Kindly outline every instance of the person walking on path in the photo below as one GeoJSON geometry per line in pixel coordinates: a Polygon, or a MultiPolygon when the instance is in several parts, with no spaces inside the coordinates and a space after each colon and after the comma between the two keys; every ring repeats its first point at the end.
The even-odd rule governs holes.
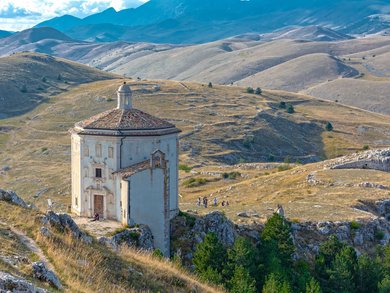
{"type": "Polygon", "coordinates": [[[197,204],[198,207],[200,207],[201,203],[201,199],[202,198],[198,197],[197,204]]]}
{"type": "Polygon", "coordinates": [[[218,200],[216,196],[214,199],[214,206],[217,206],[218,204],[218,200]]]}

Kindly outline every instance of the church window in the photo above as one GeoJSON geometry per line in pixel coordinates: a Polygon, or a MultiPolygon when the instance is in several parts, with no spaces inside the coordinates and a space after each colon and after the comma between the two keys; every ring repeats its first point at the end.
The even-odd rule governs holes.
{"type": "Polygon", "coordinates": [[[84,145],[83,152],[84,156],[87,157],[89,156],[89,149],[88,145],[84,145]]]}
{"type": "Polygon", "coordinates": [[[95,171],[95,177],[98,178],[102,178],[102,169],[100,168],[96,168],[95,171]]]}
{"type": "Polygon", "coordinates": [[[96,150],[96,155],[97,157],[101,157],[102,155],[102,145],[100,144],[96,144],[96,148],[95,152],[96,150]]]}
{"type": "Polygon", "coordinates": [[[114,150],[113,147],[109,147],[108,150],[108,156],[109,158],[113,158],[114,154],[114,150]]]}
{"type": "Polygon", "coordinates": [[[78,199],[79,198],[75,197],[75,205],[77,208],[78,204],[78,199]]]}

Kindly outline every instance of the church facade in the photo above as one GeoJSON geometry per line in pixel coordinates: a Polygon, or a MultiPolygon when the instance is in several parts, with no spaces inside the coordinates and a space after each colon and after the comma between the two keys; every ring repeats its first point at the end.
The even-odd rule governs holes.
{"type": "Polygon", "coordinates": [[[77,123],[71,130],[72,158],[72,212],[80,216],[92,217],[96,214],[103,218],[119,221],[125,225],[144,224],[149,226],[153,234],[155,247],[160,249],[164,255],[169,255],[170,229],[170,221],[178,212],[178,135],[180,131],[173,124],[143,112],[132,107],[132,93],[130,87],[125,83],[117,90],[118,100],[117,108],[109,110],[77,123]]]}

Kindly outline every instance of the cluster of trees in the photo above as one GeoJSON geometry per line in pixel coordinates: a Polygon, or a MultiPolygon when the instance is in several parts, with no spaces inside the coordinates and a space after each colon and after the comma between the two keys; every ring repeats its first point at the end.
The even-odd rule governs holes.
{"type": "Polygon", "coordinates": [[[286,112],[290,114],[296,113],[295,112],[295,110],[292,104],[287,104],[286,102],[282,101],[279,104],[279,108],[284,109],[286,109],[286,112]]]}
{"type": "Polygon", "coordinates": [[[261,88],[257,87],[256,89],[251,88],[253,87],[248,87],[246,90],[247,93],[252,94],[261,95],[262,93],[262,92],[261,88]]]}
{"type": "Polygon", "coordinates": [[[256,247],[248,239],[241,237],[237,238],[233,246],[229,248],[224,247],[214,233],[207,234],[203,242],[198,245],[193,260],[196,272],[202,279],[215,284],[223,285],[229,292],[250,293],[254,292],[273,293],[285,293],[300,292],[313,293],[360,292],[385,293],[390,292],[390,246],[378,250],[375,256],[362,255],[358,257],[353,248],[339,241],[336,237],[332,237],[320,247],[319,251],[314,261],[310,263],[304,260],[294,258],[295,247],[291,235],[291,224],[278,214],[274,214],[267,222],[261,234],[261,242],[256,247]]]}

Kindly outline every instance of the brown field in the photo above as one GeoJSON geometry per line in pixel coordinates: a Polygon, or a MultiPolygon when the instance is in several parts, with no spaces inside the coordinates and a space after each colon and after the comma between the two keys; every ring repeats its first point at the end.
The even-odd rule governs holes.
{"type": "MultiPolygon", "coordinates": [[[[182,131],[180,162],[193,167],[195,172],[203,172],[214,169],[221,173],[232,169],[234,164],[252,162],[267,162],[271,156],[281,164],[285,160],[293,162],[307,162],[329,159],[360,150],[366,145],[373,149],[390,145],[390,121],[387,116],[316,99],[308,96],[279,91],[266,91],[261,95],[245,94],[245,88],[215,85],[212,89],[203,84],[166,81],[131,81],[135,106],[147,112],[175,123],[182,131]],[[296,112],[290,115],[278,107],[280,100],[293,104],[296,112]],[[334,127],[333,133],[324,131],[325,121],[330,121],[334,127]]],[[[55,201],[56,211],[67,211],[70,200],[70,138],[67,131],[76,122],[116,105],[115,90],[123,80],[111,80],[85,84],[56,96],[27,114],[13,118],[0,121],[0,167],[7,166],[11,169],[0,173],[0,187],[14,190],[25,199],[45,210],[48,197],[55,201]]],[[[234,219],[237,211],[254,209],[263,215],[279,202],[287,205],[287,215],[292,218],[313,219],[361,217],[361,213],[349,208],[357,200],[366,196],[381,198],[389,194],[361,188],[353,189],[331,186],[308,187],[304,180],[309,171],[291,174],[300,170],[319,170],[319,174],[332,178],[337,171],[324,171],[321,164],[299,166],[296,170],[262,175],[270,170],[246,171],[242,167],[237,169],[247,177],[238,180],[220,181],[220,175],[210,177],[212,182],[198,188],[187,188],[182,184],[184,179],[193,174],[182,172],[180,188],[182,209],[194,209],[195,199],[200,195],[209,195],[232,185],[237,187],[228,192],[222,192],[221,196],[230,196],[232,205],[225,212],[234,219]],[[323,207],[331,203],[338,207],[331,216],[326,208],[320,208],[313,214],[313,202],[323,207]],[[350,195],[341,196],[343,192],[350,195]]],[[[364,171],[362,174],[375,175],[371,181],[388,179],[387,174],[364,171]]],[[[352,176],[347,180],[360,181],[359,177],[352,176]]],[[[349,171],[338,171],[347,175],[349,171]]]]}

